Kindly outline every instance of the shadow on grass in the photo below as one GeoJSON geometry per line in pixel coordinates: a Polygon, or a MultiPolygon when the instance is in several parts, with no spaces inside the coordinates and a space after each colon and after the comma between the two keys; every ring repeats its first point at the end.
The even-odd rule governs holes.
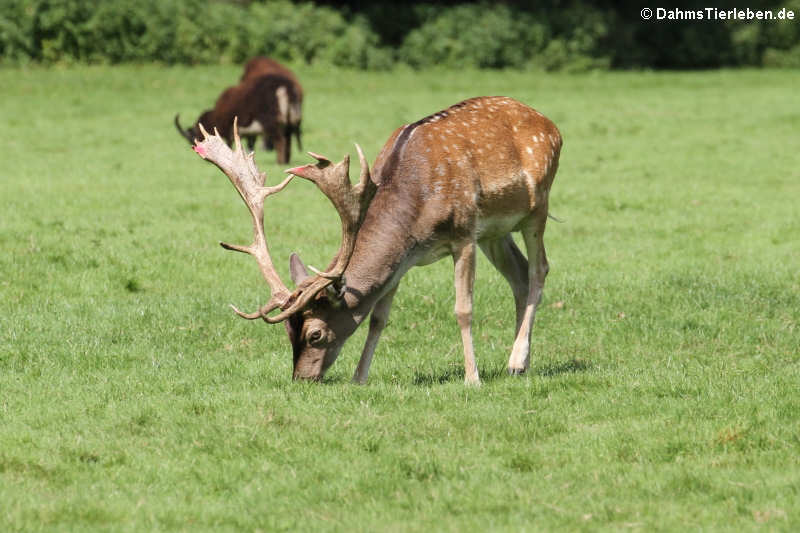
{"type": "MultiPolygon", "coordinates": [[[[592,362],[581,358],[572,358],[565,361],[553,361],[530,369],[528,374],[544,377],[553,377],[566,374],[585,372],[593,368],[592,362]]],[[[444,369],[431,369],[427,371],[415,371],[411,383],[416,386],[427,386],[464,381],[464,371],[463,367],[455,365],[444,369]]],[[[490,368],[483,368],[480,373],[481,381],[485,383],[491,382],[501,379],[513,379],[525,376],[509,376],[506,366],[495,366],[490,368]]]]}
{"type": "Polygon", "coordinates": [[[463,382],[464,378],[464,371],[463,367],[449,367],[444,369],[432,369],[428,371],[415,371],[414,375],[412,379],[412,384],[416,386],[428,386],[449,383],[459,381],[463,382]]]}
{"type": "Polygon", "coordinates": [[[591,361],[579,358],[573,358],[566,361],[554,361],[532,370],[537,375],[544,377],[550,377],[572,373],[585,372],[593,368],[591,361]]]}

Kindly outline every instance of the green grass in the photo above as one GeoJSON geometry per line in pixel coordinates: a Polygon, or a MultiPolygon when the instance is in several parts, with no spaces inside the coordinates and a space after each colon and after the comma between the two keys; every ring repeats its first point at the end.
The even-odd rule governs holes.
{"type": "MultiPolygon", "coordinates": [[[[800,161],[795,72],[622,73],[579,76],[493,72],[367,74],[298,68],[307,90],[304,148],[338,159],[360,142],[371,161],[393,129],[472,95],[506,94],[528,103],[555,120],[566,140],[550,208],[565,224],[551,223],[545,237],[551,268],[534,331],[533,366],[527,377],[511,378],[504,373],[513,338],[513,305],[506,284],[483,257],[479,259],[474,332],[483,387],[464,388],[460,337],[453,315],[452,263],[448,260],[413,271],[404,279],[365,388],[349,384],[366,331],[357,331],[322,385],[291,383],[291,353],[282,327],[237,319],[226,304],[254,308],[267,297],[252,258],[223,251],[216,242],[249,242],[247,212],[223,174],[194,155],[170,123],[177,110],[188,123],[239,75],[235,67],[167,68],[140,67],[4,70],[0,79],[3,144],[0,171],[0,527],[5,531],[327,530],[394,531],[799,530],[800,519],[800,161]]],[[[338,247],[339,227],[334,211],[311,185],[297,180],[266,207],[271,248],[285,276],[289,252],[296,250],[312,265],[323,266],[338,247]]],[[[273,184],[282,174],[272,152],[256,156],[273,184]]],[[[295,152],[292,164],[309,161],[295,152]]]]}

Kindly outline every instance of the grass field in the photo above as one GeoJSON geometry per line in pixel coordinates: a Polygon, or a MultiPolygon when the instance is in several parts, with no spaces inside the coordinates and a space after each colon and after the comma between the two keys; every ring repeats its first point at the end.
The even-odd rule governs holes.
{"type": "MultiPolygon", "coordinates": [[[[217,241],[249,242],[251,228],[245,208],[223,174],[194,155],[170,122],[177,111],[188,124],[239,74],[235,67],[142,67],[0,70],[0,119],[4,144],[0,173],[0,531],[315,531],[792,530],[800,529],[800,123],[796,72],[618,73],[579,76],[492,72],[363,74],[298,68],[306,89],[304,148],[339,159],[359,141],[371,161],[393,129],[472,95],[511,95],[541,110],[559,126],[566,141],[551,198],[551,211],[565,223],[550,223],[545,237],[551,268],[534,331],[531,373],[515,379],[504,374],[514,334],[511,291],[483,257],[479,258],[474,332],[483,387],[464,387],[461,344],[453,312],[452,261],[413,270],[402,283],[366,387],[349,384],[366,331],[357,331],[322,385],[291,383],[291,353],[282,327],[240,320],[226,306],[231,302],[252,310],[268,293],[251,258],[221,250],[217,241]]],[[[338,247],[338,218],[312,185],[296,179],[284,193],[270,199],[267,216],[272,253],[284,275],[291,250],[313,265],[324,266],[338,247]]],[[[273,184],[283,175],[273,153],[256,155],[273,184]]],[[[310,160],[295,150],[293,165],[310,160]]]]}

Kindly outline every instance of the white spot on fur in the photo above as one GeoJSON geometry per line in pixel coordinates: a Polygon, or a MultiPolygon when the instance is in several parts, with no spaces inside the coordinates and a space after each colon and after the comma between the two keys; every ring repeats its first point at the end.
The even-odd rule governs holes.
{"type": "Polygon", "coordinates": [[[289,114],[289,98],[287,88],[284,86],[280,86],[276,91],[276,98],[278,106],[278,122],[284,124],[288,124],[290,119],[289,114]]]}
{"type": "Polygon", "coordinates": [[[527,150],[528,154],[533,154],[533,150],[529,145],[527,148],[526,146],[526,152],[527,150]]]}
{"type": "Polygon", "coordinates": [[[527,185],[530,190],[534,190],[535,188],[535,182],[533,176],[526,171],[522,172],[524,178],[527,185]]]}
{"type": "Polygon", "coordinates": [[[240,125],[238,130],[241,135],[253,135],[263,133],[264,129],[262,124],[259,121],[255,120],[249,124],[244,126],[240,125]]]}

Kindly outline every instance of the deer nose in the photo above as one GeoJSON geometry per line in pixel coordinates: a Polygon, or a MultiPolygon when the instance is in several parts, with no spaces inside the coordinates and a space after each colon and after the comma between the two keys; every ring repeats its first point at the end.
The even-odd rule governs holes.
{"type": "MultiPolygon", "coordinates": [[[[314,381],[321,381],[323,373],[317,364],[313,364],[309,365],[299,365],[293,369],[293,380],[314,381]]],[[[313,362],[318,363],[319,359],[313,362]]]]}

